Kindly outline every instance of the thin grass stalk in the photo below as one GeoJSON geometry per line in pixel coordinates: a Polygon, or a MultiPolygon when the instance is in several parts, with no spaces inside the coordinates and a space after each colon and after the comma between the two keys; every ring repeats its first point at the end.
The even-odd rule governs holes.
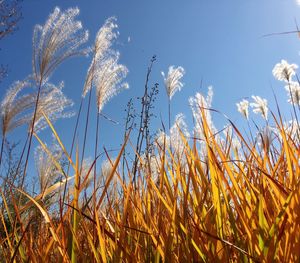
{"type": "Polygon", "coordinates": [[[85,151],[86,142],[88,127],[90,111],[91,99],[92,89],[92,85],[89,92],[88,106],[86,118],[85,128],[84,135],[83,147],[82,151],[81,162],[81,167],[80,172],[81,174],[83,162],[85,151]]]}
{"type": "Polygon", "coordinates": [[[92,75],[90,84],[89,97],[88,102],[88,106],[86,120],[85,131],[84,135],[84,139],[82,152],[81,163],[81,167],[80,172],[81,174],[83,162],[85,150],[86,140],[88,127],[90,111],[91,103],[91,97],[93,86],[94,73],[96,61],[96,53],[94,52],[92,68],[92,75]]]}
{"type": "Polygon", "coordinates": [[[75,173],[74,190],[74,198],[73,205],[75,209],[73,211],[73,224],[72,242],[71,261],[72,263],[76,263],[77,261],[77,246],[75,241],[75,237],[78,231],[78,229],[79,215],[77,211],[79,208],[78,202],[79,198],[80,190],[80,177],[79,164],[78,149],[76,152],[76,169],[75,173]]]}
{"type": "Polygon", "coordinates": [[[34,129],[35,122],[37,113],[38,106],[40,94],[42,86],[42,77],[39,82],[37,95],[34,112],[31,128],[29,138],[29,142],[28,147],[25,164],[22,179],[21,184],[21,188],[23,188],[23,186],[25,179],[28,163],[30,151],[31,149],[32,140],[34,129]]]}
{"type": "Polygon", "coordinates": [[[144,116],[145,116],[146,104],[148,100],[148,87],[149,79],[152,69],[153,64],[156,60],[155,56],[153,56],[150,62],[150,66],[148,67],[145,84],[144,90],[144,94],[142,98],[142,107],[140,115],[140,117],[139,132],[137,138],[136,148],[136,152],[134,161],[133,166],[133,173],[132,171],[133,177],[132,182],[134,183],[135,189],[137,188],[136,181],[136,176],[137,170],[138,160],[140,156],[142,146],[145,132],[145,130],[143,126],[144,116]]]}
{"type": "MultiPolygon", "coordinates": [[[[31,148],[32,140],[34,129],[35,122],[37,113],[39,99],[42,85],[42,79],[40,79],[40,82],[39,82],[37,95],[34,112],[32,123],[29,136],[29,142],[28,147],[25,164],[22,178],[21,179],[21,184],[19,188],[22,189],[24,185],[26,174],[29,158],[31,148]]],[[[21,201],[21,197],[20,195],[18,202],[18,207],[21,201]]],[[[15,208],[16,209],[17,209],[16,204],[14,204],[15,208]]],[[[25,146],[24,149],[25,151],[25,146]]],[[[21,159],[20,162],[21,164],[21,159]]],[[[17,177],[17,172],[16,175],[17,177]]],[[[26,147],[26,144],[25,145],[26,147]]]]}
{"type": "MultiPolygon", "coordinates": [[[[73,149],[74,149],[75,139],[79,123],[79,120],[82,109],[83,102],[83,98],[81,98],[81,100],[79,110],[77,116],[76,122],[73,134],[72,142],[70,152],[70,157],[72,157],[73,149]]],[[[62,205],[60,207],[62,213],[63,210],[63,205],[65,202],[65,196],[67,188],[67,183],[66,181],[64,188],[62,201],[62,205]]],[[[70,162],[68,162],[67,175],[69,174],[70,164],[70,162]]]]}
{"type": "Polygon", "coordinates": [[[4,133],[3,135],[1,145],[0,160],[0,169],[1,167],[2,161],[2,157],[4,149],[4,146],[6,138],[4,137],[6,137],[4,133]]]}
{"type": "MultiPolygon", "coordinates": [[[[96,160],[98,149],[98,137],[99,127],[99,123],[100,115],[98,110],[97,108],[96,124],[95,142],[94,157],[95,161],[96,160]]],[[[98,162],[95,162],[94,169],[94,176],[93,180],[94,186],[94,194],[93,192],[95,199],[96,197],[96,172],[97,174],[96,163],[98,162]]]]}
{"type": "MultiPolygon", "coordinates": [[[[83,102],[83,96],[81,99],[80,105],[77,116],[76,121],[76,122],[72,138],[72,142],[70,151],[70,155],[72,158],[73,148],[74,150],[75,138],[76,136],[79,123],[79,119],[81,114],[83,102]]],[[[70,163],[68,163],[67,174],[69,173],[70,163]]]]}
{"type": "Polygon", "coordinates": [[[19,160],[18,163],[15,174],[13,182],[16,178],[16,177],[18,174],[23,158],[25,152],[29,137],[29,133],[27,133],[27,135],[25,143],[23,147],[21,155],[19,160]]]}
{"type": "MultiPolygon", "coordinates": [[[[97,161],[96,162],[97,157],[98,145],[98,136],[99,122],[100,116],[99,111],[99,107],[97,110],[96,122],[95,145],[94,159],[95,159],[94,169],[93,180],[93,185],[94,189],[93,196],[93,211],[94,211],[93,215],[93,219],[96,220],[96,212],[97,214],[96,207],[96,195],[97,191],[96,186],[96,175],[97,171],[96,167],[97,161]]],[[[96,232],[94,227],[93,229],[93,234],[94,242],[96,239],[96,232]]]]}
{"type": "MultiPolygon", "coordinates": [[[[10,188],[11,199],[15,213],[15,219],[11,218],[11,224],[13,225],[13,229],[12,231],[17,242],[19,242],[20,239],[19,236],[17,229],[17,222],[19,222],[20,226],[20,230],[23,234],[24,230],[23,225],[18,208],[16,204],[16,201],[14,197],[12,192],[12,188],[10,188]]],[[[26,262],[28,259],[27,255],[23,246],[20,243],[19,248],[19,253],[23,262],[26,262]]],[[[6,209],[8,212],[9,214],[9,209],[6,203],[6,209]]]]}
{"type": "Polygon", "coordinates": [[[169,96],[168,101],[168,118],[169,132],[171,128],[171,100],[169,96]]]}
{"type": "MultiPolygon", "coordinates": [[[[79,119],[81,114],[83,102],[83,98],[81,98],[81,100],[79,110],[77,115],[76,122],[73,134],[72,142],[70,152],[70,157],[72,157],[73,149],[74,149],[75,139],[79,123],[79,119]]],[[[63,222],[63,215],[65,200],[67,188],[67,180],[64,185],[63,195],[62,199],[60,199],[59,206],[60,214],[59,212],[60,217],[60,221],[63,222]]],[[[65,237],[65,229],[66,228],[62,227],[62,237],[65,237]]],[[[66,173],[68,176],[70,167],[70,162],[68,162],[67,173],[66,173]]],[[[64,243],[63,242],[64,247],[66,247],[64,243]]],[[[67,253],[67,250],[65,250],[65,253],[67,253]]],[[[62,239],[65,240],[65,238],[62,239]]]]}
{"type": "MultiPolygon", "coordinates": [[[[133,119],[132,122],[130,126],[129,125],[129,121],[132,116],[131,115],[131,110],[132,102],[132,98],[131,98],[128,103],[127,106],[127,113],[125,125],[123,139],[123,141],[125,141],[127,134],[128,129],[133,127],[134,121],[133,119]]],[[[126,148],[125,148],[123,153],[122,164],[122,173],[123,185],[125,182],[125,164],[126,152],[126,148]]]]}

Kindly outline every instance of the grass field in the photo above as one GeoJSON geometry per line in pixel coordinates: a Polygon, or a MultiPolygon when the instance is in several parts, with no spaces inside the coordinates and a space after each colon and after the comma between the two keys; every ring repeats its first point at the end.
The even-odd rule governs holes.
{"type": "MultiPolygon", "coordinates": [[[[250,123],[248,106],[252,107],[254,112],[261,115],[263,122],[254,129],[242,130],[227,118],[227,127],[217,131],[212,119],[212,113],[221,114],[212,108],[212,89],[208,90],[207,97],[199,93],[190,99],[194,127],[187,127],[183,114],[177,114],[175,123],[171,125],[172,95],[182,87],[183,67],[170,67],[168,73],[164,74],[166,89],[169,99],[169,123],[161,127],[161,131],[152,137],[151,112],[155,104],[158,86],[150,87],[148,83],[155,57],[150,61],[140,115],[133,117],[132,104],[128,104],[127,119],[122,146],[116,158],[110,158],[110,154],[106,152],[107,161],[99,167],[98,129],[102,108],[112,97],[129,86],[124,80],[129,70],[118,62],[119,54],[110,47],[117,36],[115,18],[108,19],[97,35],[94,46],[88,50],[80,47],[86,42],[87,36],[76,19],[78,9],[70,9],[64,12],[56,8],[44,25],[35,27],[33,41],[33,74],[25,80],[14,83],[5,96],[1,104],[1,120],[2,142],[0,164],[2,169],[0,195],[0,262],[300,262],[300,162],[299,108],[300,98],[300,88],[296,73],[297,66],[283,61],[275,66],[273,73],[276,79],[285,83],[293,118],[290,122],[286,122],[279,109],[269,109],[265,100],[255,95],[251,104],[245,99],[237,105],[246,124],[250,123]],[[62,117],[70,117],[70,112],[65,110],[73,103],[63,95],[62,88],[48,82],[52,73],[65,59],[91,52],[91,61],[82,95],[82,103],[86,102],[90,110],[90,99],[96,92],[97,104],[97,129],[95,138],[84,137],[80,151],[73,138],[73,146],[68,150],[55,127],[54,121],[62,117]],[[24,137],[24,149],[15,157],[6,153],[9,146],[7,134],[22,125],[29,127],[24,137]],[[34,193],[26,187],[27,168],[33,139],[41,145],[34,151],[39,187],[34,193]],[[84,150],[87,139],[95,141],[95,156],[87,162],[84,150]],[[50,147],[40,138],[39,131],[46,128],[53,135],[54,143],[50,147]],[[4,162],[11,164],[4,173],[4,162]],[[131,152],[132,159],[127,158],[127,152],[131,152]],[[26,94],[28,85],[33,90],[26,94]]],[[[86,132],[88,128],[89,115],[83,116],[80,106],[74,121],[74,129],[69,129],[70,137],[76,138],[78,121],[86,124],[86,132]]]]}

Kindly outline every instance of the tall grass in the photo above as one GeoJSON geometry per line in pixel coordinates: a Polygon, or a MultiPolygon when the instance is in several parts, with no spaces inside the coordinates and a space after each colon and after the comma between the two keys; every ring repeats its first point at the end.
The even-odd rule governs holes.
{"type": "MultiPolygon", "coordinates": [[[[178,115],[173,126],[162,130],[153,140],[144,129],[149,129],[149,114],[155,100],[148,97],[148,81],[154,60],[148,70],[140,124],[136,147],[130,142],[135,141],[132,122],[131,101],[129,105],[123,144],[116,158],[111,158],[109,152],[105,151],[106,161],[100,170],[95,169],[99,156],[96,145],[94,159],[83,164],[84,156],[80,156],[78,148],[73,158],[73,146],[69,153],[55,128],[50,113],[40,107],[40,99],[30,100],[31,120],[27,122],[30,136],[39,142],[38,166],[40,185],[39,192],[32,193],[22,184],[17,186],[10,178],[18,176],[25,181],[27,160],[25,166],[25,172],[18,172],[21,161],[17,160],[17,172],[4,178],[0,192],[1,209],[0,214],[0,257],[2,262],[300,262],[300,240],[298,230],[300,226],[300,147],[299,126],[297,120],[299,97],[295,96],[298,88],[287,88],[294,111],[294,120],[290,123],[285,123],[279,110],[275,113],[267,108],[267,102],[255,95],[250,106],[266,120],[255,137],[250,130],[243,132],[227,118],[228,125],[221,132],[214,126],[212,118],[212,94],[211,88],[206,97],[199,93],[190,100],[194,122],[193,132],[189,132],[182,114],[178,115]],[[34,127],[37,115],[54,137],[55,147],[48,147],[34,127]],[[125,153],[130,147],[134,157],[132,163],[125,153]],[[145,101],[149,101],[150,105],[145,105],[145,101]]],[[[295,66],[279,64],[273,75],[290,85],[295,74],[295,66]],[[283,78],[278,77],[281,71],[283,78]]],[[[244,101],[238,104],[238,109],[247,120],[249,116],[249,102],[244,101]]],[[[87,79],[89,90],[94,86],[94,66],[90,67],[87,79]]],[[[77,131],[78,121],[88,122],[89,115],[82,119],[78,113],[74,135],[77,131]]],[[[3,129],[2,158],[7,128],[3,129]]],[[[55,13],[51,15],[49,24],[60,11],[55,8],[55,13]]],[[[47,84],[40,81],[41,94],[47,84]]],[[[108,42],[116,37],[109,31],[108,42]]],[[[95,89],[100,97],[100,86],[95,89]]],[[[17,92],[11,100],[11,105],[15,100],[17,92]]],[[[21,110],[11,116],[22,114],[21,110]]],[[[2,105],[2,119],[5,112],[2,105]]],[[[111,44],[104,41],[107,45],[108,50],[111,44]]],[[[114,89],[108,96],[115,94],[114,89]]]]}

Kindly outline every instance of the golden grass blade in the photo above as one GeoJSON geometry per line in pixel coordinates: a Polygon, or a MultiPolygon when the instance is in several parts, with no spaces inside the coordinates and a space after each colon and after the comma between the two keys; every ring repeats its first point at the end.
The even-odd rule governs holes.
{"type": "Polygon", "coordinates": [[[130,132],[127,136],[125,141],[117,157],[111,170],[110,174],[106,180],[104,188],[101,196],[100,197],[96,207],[96,211],[98,210],[107,192],[107,190],[111,181],[112,180],[118,166],[124,150],[128,139],[130,134],[130,132]]]}
{"type": "Polygon", "coordinates": [[[88,243],[91,248],[95,259],[97,263],[100,262],[101,262],[98,251],[94,245],[93,239],[92,235],[86,227],[84,227],[85,231],[85,234],[88,241],[88,243]]]}
{"type": "Polygon", "coordinates": [[[104,237],[101,232],[102,232],[99,219],[98,213],[95,213],[95,215],[97,231],[99,242],[100,249],[101,261],[102,262],[106,263],[107,262],[106,251],[106,243],[104,237]]]}
{"type": "MultiPolygon", "coordinates": [[[[0,188],[1,195],[5,210],[7,214],[10,225],[13,226],[13,236],[15,240],[15,242],[19,243],[20,239],[19,235],[16,228],[15,229],[15,224],[13,219],[9,208],[7,202],[6,198],[1,190],[0,188]]],[[[22,245],[23,244],[19,244],[19,251],[22,261],[26,261],[26,259],[27,259],[25,250],[22,245]]],[[[12,252],[14,250],[11,250],[11,254],[12,252]]]]}
{"type": "Polygon", "coordinates": [[[18,191],[25,196],[38,208],[42,215],[46,223],[49,224],[49,229],[52,236],[55,241],[58,245],[58,247],[57,247],[61,255],[64,258],[65,262],[70,262],[69,258],[67,257],[66,256],[62,249],[62,246],[59,238],[56,233],[52,224],[52,222],[47,212],[35,199],[25,192],[20,189],[16,188],[17,192],[18,191]]]}
{"type": "Polygon", "coordinates": [[[78,149],[77,147],[76,154],[76,160],[75,175],[74,186],[74,190],[73,197],[74,195],[73,204],[74,208],[73,213],[72,235],[71,240],[72,238],[71,253],[71,261],[72,263],[76,263],[77,261],[77,256],[78,242],[76,239],[78,229],[79,217],[77,210],[79,209],[78,200],[79,200],[80,188],[80,180],[79,161],[78,149]]]}
{"type": "Polygon", "coordinates": [[[62,174],[67,178],[67,177],[64,171],[61,166],[53,156],[51,152],[48,148],[39,137],[35,132],[33,134],[36,138],[42,147],[45,152],[46,152],[53,162],[56,167],[61,173],[62,174]]]}
{"type": "Polygon", "coordinates": [[[75,166],[72,160],[65,147],[61,141],[61,140],[56,131],[53,125],[46,114],[45,114],[43,110],[42,112],[43,116],[45,119],[50,128],[51,128],[52,132],[60,146],[63,151],[65,155],[68,159],[69,162],[75,171],[75,166]]]}
{"type": "MultiPolygon", "coordinates": [[[[1,222],[4,230],[7,243],[8,244],[10,253],[14,250],[13,246],[11,242],[11,238],[6,225],[7,224],[4,219],[4,216],[2,212],[0,212],[1,222]]],[[[11,217],[10,212],[6,210],[7,212],[10,223],[11,225],[11,217]]],[[[2,197],[5,203],[6,203],[5,197],[0,189],[2,196],[2,197]]],[[[6,204],[5,206],[7,206],[6,204]]]]}

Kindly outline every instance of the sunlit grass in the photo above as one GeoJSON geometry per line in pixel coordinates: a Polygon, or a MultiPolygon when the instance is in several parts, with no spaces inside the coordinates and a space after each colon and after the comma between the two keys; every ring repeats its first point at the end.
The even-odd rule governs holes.
{"type": "MultiPolygon", "coordinates": [[[[151,111],[154,105],[157,87],[149,88],[148,82],[155,57],[148,69],[140,119],[137,135],[130,119],[131,103],[128,108],[126,127],[122,146],[115,159],[105,150],[106,160],[99,170],[96,166],[100,159],[97,151],[98,131],[95,139],[87,136],[89,114],[85,117],[80,116],[81,106],[75,128],[66,130],[75,139],[79,120],[86,124],[84,141],[73,142],[70,152],[64,144],[47,108],[40,107],[39,98],[33,97],[24,107],[36,112],[28,117],[29,130],[23,152],[18,159],[15,174],[7,176],[0,191],[0,259],[4,262],[300,262],[300,237],[298,231],[300,224],[300,142],[298,118],[299,110],[299,87],[292,80],[297,65],[290,65],[285,61],[275,66],[273,75],[286,83],[294,118],[290,124],[284,122],[279,110],[275,112],[268,108],[267,101],[257,96],[252,96],[254,102],[250,103],[244,99],[237,107],[248,123],[249,130],[243,132],[226,117],[228,124],[221,132],[214,125],[211,112],[219,113],[212,106],[213,91],[210,87],[206,98],[198,92],[190,101],[193,115],[194,127],[188,129],[183,114],[178,114],[175,123],[171,128],[170,100],[176,90],[184,85],[180,81],[184,71],[181,67],[173,87],[166,86],[167,91],[176,89],[168,95],[169,130],[165,130],[164,123],[154,139],[149,135],[151,111]],[[31,140],[30,140],[24,172],[22,159],[29,136],[39,143],[39,150],[47,157],[38,159],[41,163],[38,180],[45,182],[34,192],[24,186],[31,140]],[[35,127],[36,115],[53,136],[56,153],[44,142],[35,127]],[[249,105],[264,118],[255,135],[249,123],[249,105]],[[85,147],[86,140],[95,142],[95,157],[89,162],[79,150],[79,145],[85,147]],[[15,182],[16,176],[21,176],[21,185],[15,182]],[[130,152],[133,159],[128,158],[125,152],[130,152]]],[[[106,91],[101,90],[102,85],[97,86],[98,98],[100,93],[110,90],[112,83],[118,86],[127,73],[114,71],[111,80],[105,61],[98,57],[100,79],[105,68],[106,91]]],[[[106,48],[110,48],[110,41],[116,37],[111,31],[117,26],[108,20],[105,25],[109,27],[99,31],[99,44],[96,40],[94,60],[97,55],[96,48],[104,41],[106,48]],[[107,39],[105,32],[110,34],[107,39]]],[[[7,104],[9,116],[16,117],[23,116],[23,110],[14,112],[13,104],[19,92],[14,92],[7,104]]],[[[93,86],[94,67],[92,62],[87,79],[89,97],[93,86]]],[[[1,152],[1,159],[7,129],[2,129],[3,140],[1,152]]],[[[69,9],[72,20],[79,11],[69,9]]],[[[43,95],[44,83],[40,82],[37,86],[43,95]]],[[[43,71],[37,70],[35,78],[41,78],[43,71]]],[[[106,93],[107,101],[117,92],[106,93]]],[[[40,60],[45,54],[40,50],[40,60]]],[[[173,83],[165,79],[166,85],[173,83]]],[[[55,8],[57,17],[60,11],[55,8]]]]}
{"type": "MultiPolygon", "coordinates": [[[[128,180],[124,182],[120,173],[120,161],[126,141],[116,160],[111,162],[111,167],[103,185],[94,192],[89,190],[82,195],[92,167],[84,173],[80,173],[78,156],[71,162],[75,170],[75,179],[69,183],[65,209],[59,215],[59,209],[61,198],[57,198],[57,203],[49,206],[44,201],[46,196],[55,191],[61,197],[64,185],[60,184],[44,190],[43,197],[39,195],[35,197],[19,190],[28,199],[25,204],[19,207],[12,196],[2,196],[3,201],[11,198],[14,208],[5,206],[1,213],[1,223],[3,230],[1,236],[1,255],[5,260],[39,262],[43,260],[73,262],[91,261],[94,257],[96,262],[125,261],[165,261],[169,262],[196,261],[277,262],[294,262],[298,260],[299,238],[297,231],[299,224],[299,143],[285,131],[280,118],[277,123],[281,138],[267,146],[259,148],[244,139],[235,126],[231,132],[221,144],[212,133],[206,119],[204,109],[200,109],[205,143],[200,145],[208,152],[205,160],[200,159],[197,139],[181,138],[184,143],[184,155],[180,161],[175,158],[175,153],[169,148],[156,147],[156,162],[159,166],[148,163],[141,164],[136,187],[128,180]],[[242,145],[240,149],[233,148],[232,141],[233,134],[237,135],[242,145]],[[156,170],[156,177],[149,173],[149,169],[142,169],[147,165],[156,170]],[[15,218],[11,218],[11,213],[16,214],[15,218]],[[96,200],[92,202],[93,195],[96,200]]],[[[52,126],[54,134],[59,142],[59,137],[52,126]]],[[[127,177],[132,178],[129,168],[127,177]]],[[[57,162],[58,168],[63,169],[57,162]]]]}

